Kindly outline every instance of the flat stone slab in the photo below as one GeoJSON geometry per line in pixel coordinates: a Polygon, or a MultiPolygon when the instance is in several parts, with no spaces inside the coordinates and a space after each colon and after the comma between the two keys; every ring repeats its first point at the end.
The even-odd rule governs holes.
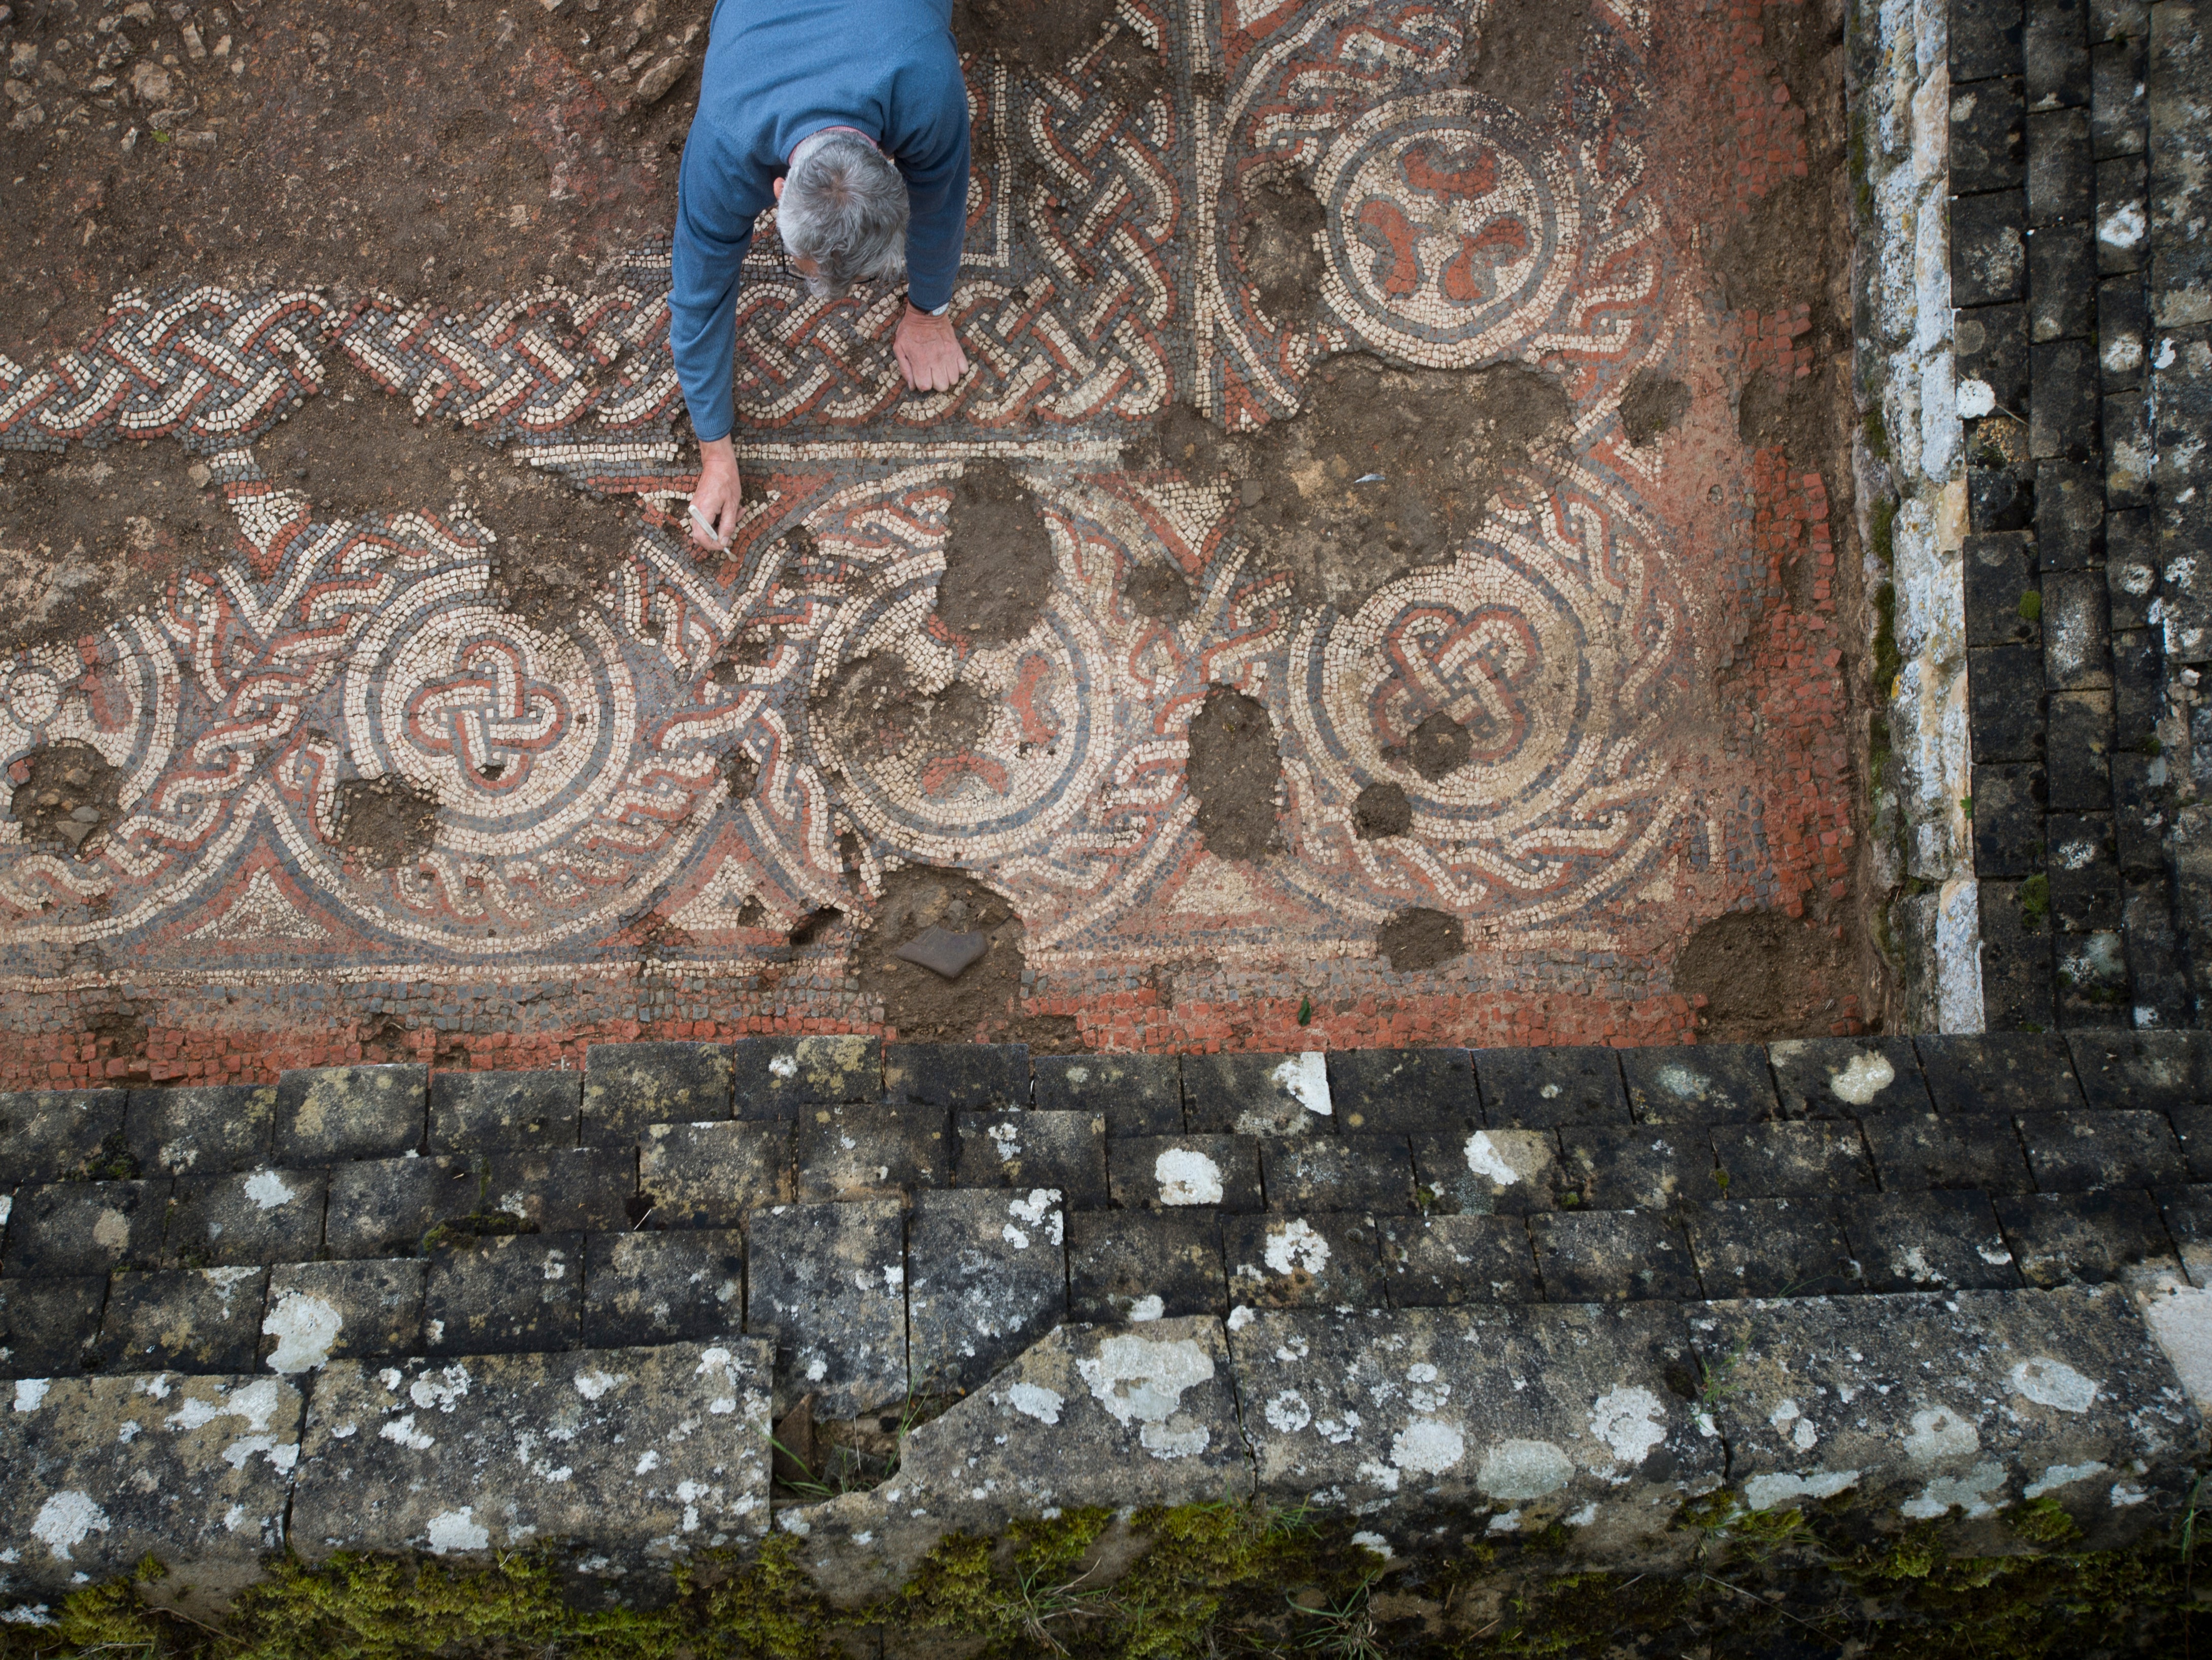
{"type": "Polygon", "coordinates": [[[332,1361],[316,1383],[292,1517],[295,1548],[312,1561],[341,1550],[419,1551],[469,1557],[553,1541],[583,1541],[616,1567],[654,1565],[760,1535],[768,1527],[769,1344],[739,1337],[712,1344],[406,1362],[385,1368],[358,1361],[332,1361]]]}
{"type": "Polygon", "coordinates": [[[1349,1314],[1305,1310],[1237,1314],[1229,1337],[1261,1493],[1284,1502],[1407,1519],[1446,1509],[1471,1518],[1474,1535],[1505,1535],[1565,1523],[1577,1554],[1654,1566],[1686,1553],[1688,1540],[1667,1528],[1682,1502],[1720,1486],[1727,1467],[1721,1441],[1700,1421],[1692,1395],[1688,1334],[1672,1308],[1474,1306],[1349,1314]]]}
{"type": "Polygon", "coordinates": [[[908,1391],[903,1207],[896,1199],[772,1207],[752,1216],[749,1228],[747,1331],[775,1335],[775,1396],[779,1420],[803,1395],[812,1393],[817,1420],[846,1420],[902,1402],[908,1391]]]}
{"type": "Polygon", "coordinates": [[[791,1117],[804,1105],[874,1101],[883,1091],[883,1055],[879,1038],[846,1035],[744,1039],[733,1046],[735,1116],[741,1119],[791,1117]]]}
{"type": "Polygon", "coordinates": [[[1751,1511],[1819,1500],[1850,1502],[1884,1528],[1947,1520],[1968,1531],[1960,1548],[1978,1554],[2017,1551],[2022,1541],[1999,1523],[2002,1511],[2048,1495],[2067,1509],[2094,1548],[2118,1543],[2163,1520],[2182,1502],[2203,1427],[2172,1368],[2118,1286],[2072,1286],[2048,1292],[1966,1292],[1712,1304],[1690,1312],[1689,1327],[1704,1371],[1703,1406],[1731,1450],[1730,1484],[1751,1511]]]}
{"type": "Polygon", "coordinates": [[[263,1554],[283,1548],[291,1475],[301,1452],[301,1393],[278,1377],[119,1374],[91,1377],[19,1380],[10,1388],[11,1408],[0,1411],[0,1471],[5,1471],[6,1503],[0,1506],[0,1596],[12,1600],[129,1574],[149,1554],[202,1589],[241,1584],[258,1576],[263,1554]]]}

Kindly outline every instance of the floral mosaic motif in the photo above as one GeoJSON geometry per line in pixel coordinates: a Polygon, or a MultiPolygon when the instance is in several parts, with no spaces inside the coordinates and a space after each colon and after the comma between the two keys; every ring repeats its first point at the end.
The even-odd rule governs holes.
{"type": "Polygon", "coordinates": [[[1680,847],[1711,857],[1667,725],[1695,656],[1667,528],[1641,497],[1654,462],[1621,449],[1610,416],[1627,374],[1664,356],[1671,331],[1637,153],[1616,119],[1637,94],[1636,30],[1603,10],[1599,73],[1556,131],[1455,87],[1462,12],[1319,0],[1237,20],[1137,6],[1132,25],[1171,70],[1134,106],[1070,74],[1024,83],[972,64],[980,176],[958,318],[977,373],[938,398],[904,398],[886,356],[896,296],[817,302],[785,277],[761,237],[739,319],[740,433],[759,489],[726,559],[698,563],[682,543],[678,399],[666,344],[666,252],[644,249],[591,294],[547,287],[465,317],[376,298],[341,310],[316,293],[125,295],[96,340],[34,371],[0,362],[0,445],[40,447],[169,433],[209,459],[236,522],[235,557],[73,648],[40,648],[0,668],[0,751],[9,762],[65,736],[90,743],[122,772],[121,817],[89,859],[67,859],[0,823],[0,903],[13,946],[137,939],[175,953],[589,954],[626,939],[650,905],[704,951],[741,947],[911,860],[985,868],[1021,905],[1040,951],[1082,949],[1187,879],[1200,850],[1183,776],[1188,725],[1211,685],[1237,685],[1270,707],[1285,760],[1285,857],[1269,868],[1327,931],[1416,903],[1533,926],[1565,920],[1680,847]],[[1173,401],[1246,429],[1296,414],[1312,363],[1347,350],[1422,368],[1524,360],[1562,376],[1576,414],[1575,456],[1554,486],[1516,483],[1478,534],[1346,614],[1297,609],[1224,480],[1131,471],[1123,453],[1173,401]],[[576,482],[636,504],[630,556],[572,622],[530,623],[502,608],[492,585],[492,532],[447,505],[331,523],[263,474],[253,442],[343,352],[421,417],[457,422],[576,482]],[[1035,627],[988,648],[951,635],[933,616],[952,482],[986,454],[1015,467],[1044,511],[1054,568],[1035,627]],[[1324,211],[1321,313],[1304,321],[1267,317],[1237,252],[1252,181],[1286,166],[1311,180],[1324,211]],[[435,838],[421,858],[373,869],[340,847],[336,802],[346,781],[390,778],[437,801],[435,838]],[[846,678],[871,664],[970,713],[957,731],[878,730],[830,718],[846,678]],[[1123,593],[1133,569],[1162,561],[1192,587],[1187,615],[1144,616],[1123,593]],[[1361,841],[1352,804],[1382,780],[1407,793],[1411,834],[1361,841]],[[1464,763],[1432,777],[1407,762],[1410,733],[1440,714],[1466,735],[1464,763]],[[1190,95],[1195,74],[1221,77],[1218,102],[1190,95]]]}

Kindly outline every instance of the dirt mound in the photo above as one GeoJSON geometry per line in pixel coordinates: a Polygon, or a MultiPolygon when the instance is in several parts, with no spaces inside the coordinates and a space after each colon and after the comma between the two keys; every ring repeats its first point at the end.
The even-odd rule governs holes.
{"type": "Polygon", "coordinates": [[[1464,926],[1458,916],[1429,908],[1414,907],[1395,913],[1377,927],[1376,952],[1395,973],[1424,972],[1465,953],[1464,926]]]}
{"type": "Polygon", "coordinates": [[[1532,118],[1540,117],[1567,93],[1568,78],[1580,60],[1589,25],[1587,0],[1492,0],[1479,26],[1470,35],[1464,84],[1532,118]]]}
{"type": "Polygon", "coordinates": [[[1082,1047],[1073,1018],[1030,1016],[1022,1013],[1024,926],[1006,898],[964,873],[927,866],[909,866],[887,874],[876,911],[854,946],[856,971],[861,991],[882,1001],[885,1022],[902,1041],[924,1043],[1024,1042],[1065,1053],[1082,1047]],[[934,927],[953,934],[980,933],[987,945],[983,953],[951,980],[892,954],[934,927]]]}
{"type": "Polygon", "coordinates": [[[228,509],[215,492],[196,483],[191,459],[178,442],[163,440],[120,442],[98,450],[76,446],[64,454],[16,451],[0,455],[0,651],[82,638],[140,607],[158,604],[176,576],[226,560],[233,534],[228,509]]]}
{"type": "Polygon", "coordinates": [[[836,751],[864,765],[878,764],[902,756],[915,761],[969,752],[988,730],[993,712],[982,696],[965,682],[954,681],[933,696],[919,693],[902,663],[894,657],[871,655],[845,667],[828,693],[814,703],[814,720],[830,735],[836,751]]]}
{"type": "Polygon", "coordinates": [[[1133,565],[1126,576],[1121,591],[1139,616],[1171,620],[1188,615],[1194,603],[1188,580],[1165,559],[1148,561],[1133,565]]]}
{"type": "Polygon", "coordinates": [[[1209,851],[1222,857],[1256,860],[1277,848],[1278,795],[1282,767],[1275,733],[1264,705],[1245,695],[1218,685],[1207,695],[1190,727],[1186,784],[1197,803],[1195,824],[1209,851]]]}
{"type": "Polygon", "coordinates": [[[393,774],[374,779],[351,779],[338,785],[335,812],[337,842],[349,855],[372,869],[395,869],[416,863],[430,851],[436,833],[437,798],[393,774]]]}
{"type": "Polygon", "coordinates": [[[1648,445],[1677,425],[1691,407],[1692,396],[1686,386],[1647,368],[1631,378],[1620,403],[1620,415],[1624,432],[1632,446],[1648,445]]]}
{"type": "Polygon", "coordinates": [[[1698,1035],[1709,1042],[1744,1042],[1831,1036],[1832,1025],[1844,1018],[1843,1000],[1859,988],[1848,947],[1833,926],[1798,921],[1775,911],[1738,912],[1721,915],[1700,927],[1685,945],[1674,966],[1674,989],[1685,996],[1703,995],[1707,1000],[1698,1017],[1698,1035]]]}
{"type": "Polygon", "coordinates": [[[9,770],[14,787],[9,806],[10,816],[22,826],[23,839],[31,844],[52,846],[81,858],[88,854],[119,812],[118,794],[123,775],[91,745],[76,740],[66,739],[38,747],[16,761],[9,770]]]}
{"type": "Polygon", "coordinates": [[[1114,35],[1089,67],[1090,77],[1127,101],[1146,96],[1162,75],[1161,61],[1121,17],[1115,0],[954,0],[950,27],[962,52],[994,57],[1018,73],[1033,76],[1066,72],[1073,61],[1092,52],[1110,27],[1114,35]]]}
{"type": "Polygon", "coordinates": [[[1406,835],[1411,830],[1413,817],[1410,801],[1402,787],[1392,781],[1368,785],[1353,801],[1352,818],[1357,838],[1365,840],[1406,835]]]}
{"type": "Polygon", "coordinates": [[[981,645],[1004,645],[1024,638],[1037,623],[1050,592],[1055,569],[1049,532],[1036,501],[1025,484],[1001,464],[969,463],[955,486],[945,543],[945,568],[937,592],[936,613],[951,631],[981,645]]]}
{"type": "Polygon", "coordinates": [[[1514,478],[1540,488],[1554,475],[1571,428],[1571,405],[1556,383],[1543,374],[1511,364],[1470,371],[1398,370],[1365,356],[1331,360],[1308,382],[1306,412],[1253,435],[1228,435],[1186,408],[1170,409],[1156,424],[1145,460],[1198,479],[1227,475],[1237,482],[1244,536],[1273,567],[1291,570],[1302,603],[1352,611],[1377,590],[1413,569],[1445,559],[1457,539],[1478,527],[1489,499],[1514,478]]]}
{"type": "Polygon", "coordinates": [[[1327,226],[1326,210],[1304,178],[1291,168],[1276,167],[1255,169],[1242,186],[1246,215],[1240,244],[1244,271],[1254,283],[1255,294],[1268,320],[1284,329],[1310,322],[1320,308],[1324,258],[1316,240],[1327,226]]]}

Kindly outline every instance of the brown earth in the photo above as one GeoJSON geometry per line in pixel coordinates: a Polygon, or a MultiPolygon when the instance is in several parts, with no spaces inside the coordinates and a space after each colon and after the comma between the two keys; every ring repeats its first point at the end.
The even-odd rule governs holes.
{"type": "Polygon", "coordinates": [[[1073,1052],[1084,1047],[1073,1018],[1022,1013],[1024,925],[1006,899],[967,873],[927,866],[908,866],[888,873],[875,912],[854,946],[854,970],[862,992],[882,1001],[885,1024],[896,1031],[900,1041],[922,1043],[1026,1042],[1051,1052],[1073,1052]],[[893,957],[892,952],[934,925],[953,933],[981,932],[989,942],[984,955],[952,981],[893,957]]]}
{"type": "Polygon", "coordinates": [[[96,848],[100,838],[120,812],[118,794],[123,775],[91,745],[71,739],[35,748],[9,769],[14,786],[9,804],[9,815],[21,826],[24,842],[51,846],[82,859],[96,848]]]}
{"type": "Polygon", "coordinates": [[[347,854],[371,869],[391,870],[413,864],[429,853],[434,838],[439,803],[434,796],[394,774],[376,778],[348,780],[338,786],[334,815],[336,842],[347,854]]]}
{"type": "Polygon", "coordinates": [[[1431,909],[1414,907],[1396,913],[1377,927],[1376,952],[1395,973],[1425,972],[1465,953],[1465,926],[1457,915],[1431,909]]]}
{"type": "Polygon", "coordinates": [[[1256,860],[1279,848],[1278,795],[1281,769],[1278,742],[1265,706],[1253,697],[1218,685],[1209,691],[1191,726],[1185,783],[1197,804],[1195,824],[1209,851],[1221,857],[1256,860]]]}
{"type": "Polygon", "coordinates": [[[1255,294],[1269,322],[1287,329],[1311,321],[1320,308],[1324,258],[1316,239],[1327,228],[1326,210],[1304,177],[1288,167],[1256,168],[1242,185],[1246,216],[1242,235],[1243,269],[1253,278],[1255,294]]]}
{"type": "Polygon", "coordinates": [[[891,656],[871,655],[846,666],[826,694],[814,703],[814,718],[826,727],[836,753],[850,757],[864,765],[908,754],[913,760],[970,751],[988,730],[993,712],[981,694],[965,682],[953,681],[931,696],[917,691],[903,664],[891,656]]]}
{"type": "Polygon", "coordinates": [[[1457,540],[1476,529],[1492,495],[1519,482],[1539,489],[1553,477],[1571,423],[1569,402],[1554,380],[1538,372],[1511,364],[1465,372],[1394,369],[1367,356],[1352,356],[1328,362],[1310,382],[1305,413],[1270,425],[1262,435],[1228,435],[1186,407],[1174,406],[1155,424],[1148,459],[1198,479],[1226,474],[1237,483],[1244,534],[1269,567],[1290,570],[1301,603],[1352,611],[1377,590],[1421,565],[1445,561],[1457,540]]]}
{"type": "Polygon", "coordinates": [[[1846,1017],[1842,1000],[1850,994],[1863,994],[1864,980],[1854,945],[1833,922],[1795,920],[1771,910],[1729,912],[1701,926],[1685,944],[1673,970],[1673,988],[1684,996],[1707,1000],[1698,1016],[1698,1034],[1703,1041],[1736,1042],[1832,1036],[1834,1025],[1846,1017]]]}
{"type": "Polygon", "coordinates": [[[1110,27],[1114,34],[1091,65],[1091,78],[1127,102],[1146,97],[1163,73],[1161,60],[1121,19],[1115,0],[953,0],[951,29],[961,52],[994,57],[1012,69],[1034,76],[1066,72],[1071,62],[1095,48],[1110,27]]]}
{"type": "Polygon", "coordinates": [[[158,605],[178,575],[221,563],[234,537],[229,513],[219,496],[195,481],[206,477],[177,441],[122,441],[98,450],[76,446],[66,453],[13,451],[0,458],[0,652],[49,642],[75,642],[140,607],[158,605]]]}
{"type": "Polygon", "coordinates": [[[983,646],[1004,645],[1023,639],[1036,625],[1052,587],[1055,569],[1049,532],[1036,499],[1024,483],[1001,464],[969,462],[955,484],[945,542],[945,567],[938,588],[935,612],[951,631],[983,646]]]}
{"type": "Polygon", "coordinates": [[[1648,445],[1677,425],[1689,411],[1692,394],[1682,383],[1646,368],[1631,378],[1620,403],[1620,415],[1624,432],[1632,446],[1648,445]]]}
{"type": "Polygon", "coordinates": [[[0,277],[0,351],[23,362],[81,342],[119,290],[216,278],[235,285],[322,281],[441,300],[511,292],[539,276],[583,280],[604,258],[672,222],[676,159],[694,106],[710,0],[495,6],[476,0],[252,0],[112,7],[81,0],[17,0],[0,32],[12,82],[29,93],[0,134],[0,181],[39,179],[9,194],[9,263],[0,277]]]}
{"type": "Polygon", "coordinates": [[[1364,840],[1400,836],[1409,832],[1413,820],[1411,804],[1402,787],[1394,782],[1379,782],[1364,787],[1353,803],[1352,818],[1357,838],[1364,840]]]}
{"type": "Polygon", "coordinates": [[[1567,92],[1567,78],[1579,62],[1588,29],[1588,0],[1492,0],[1481,22],[1470,37],[1464,84],[1534,119],[1542,115],[1567,92]]]}
{"type": "Polygon", "coordinates": [[[1139,616],[1171,620],[1188,615],[1195,602],[1187,577],[1164,560],[1150,560],[1133,564],[1123,581],[1121,593],[1139,616]]]}

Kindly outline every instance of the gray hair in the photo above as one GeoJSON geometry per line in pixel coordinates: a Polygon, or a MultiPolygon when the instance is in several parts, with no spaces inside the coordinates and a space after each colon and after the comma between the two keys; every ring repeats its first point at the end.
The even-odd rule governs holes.
{"type": "Polygon", "coordinates": [[[813,135],[795,149],[778,208],[777,225],[788,253],[816,261],[818,271],[807,279],[811,291],[822,297],[839,297],[860,281],[894,281],[904,273],[908,199],[905,181],[891,160],[857,132],[831,131],[813,135]]]}

